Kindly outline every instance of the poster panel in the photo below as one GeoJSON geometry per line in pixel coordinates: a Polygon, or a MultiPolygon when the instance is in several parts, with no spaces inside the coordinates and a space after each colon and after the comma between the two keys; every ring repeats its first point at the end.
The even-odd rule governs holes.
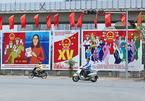
{"type": "Polygon", "coordinates": [[[69,69],[69,65],[66,63],[67,61],[72,59],[73,60],[75,61],[75,65],[74,65],[73,69],[78,69],[79,63],[79,41],[80,43],[79,38],[79,31],[73,30],[67,30],[61,31],[63,30],[59,31],[61,30],[57,31],[54,31],[53,34],[53,48],[54,46],[53,51],[53,70],[67,70],[69,69]]]}
{"type": "Polygon", "coordinates": [[[2,33],[2,45],[1,50],[2,48],[1,57],[2,61],[1,62],[1,68],[4,69],[32,69],[37,66],[38,66],[39,62],[41,62],[43,66],[43,69],[50,69],[50,47],[51,43],[50,37],[51,33],[49,32],[9,32],[7,33],[2,33]]]}
{"type": "MultiPolygon", "coordinates": [[[[125,42],[126,31],[124,30],[103,30],[101,31],[82,31],[83,35],[82,46],[82,64],[85,64],[86,62],[86,58],[90,58],[91,60],[92,69],[94,69],[104,71],[125,71],[126,55],[126,40],[125,42]]],[[[140,35],[135,35],[136,30],[129,30],[128,33],[128,70],[131,71],[140,71],[142,68],[142,63],[141,65],[142,59],[142,43],[140,40],[140,35]]]]}

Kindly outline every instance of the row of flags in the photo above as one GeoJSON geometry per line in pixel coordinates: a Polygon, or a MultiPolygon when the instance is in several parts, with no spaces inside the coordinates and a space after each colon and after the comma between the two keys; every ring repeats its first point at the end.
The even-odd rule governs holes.
{"type": "MultiPolygon", "coordinates": [[[[107,13],[107,14],[105,14],[105,25],[106,27],[111,27],[111,13],[107,13]]],[[[142,23],[142,18],[141,19],[142,11],[139,13],[139,15],[138,15],[138,19],[137,19],[137,26],[139,26],[142,23]]],[[[121,15],[121,20],[124,26],[126,26],[126,14],[123,14],[121,15]]],[[[96,23],[96,20],[94,21],[96,23]]],[[[98,16],[96,15],[96,16],[98,16]]],[[[96,18],[97,19],[97,18],[96,18]]]]}
{"type": "MultiPolygon", "coordinates": [[[[111,13],[106,13],[105,16],[105,26],[107,27],[111,27],[111,13]]],[[[75,11],[74,13],[70,13],[69,18],[70,27],[75,27],[75,11]]],[[[26,28],[26,14],[22,15],[24,16],[21,16],[20,20],[21,22],[21,28],[26,28]]],[[[15,15],[11,15],[13,16],[9,17],[9,29],[14,29],[14,19],[15,15]]],[[[54,27],[58,27],[59,25],[59,13],[57,13],[54,17],[54,27]]],[[[80,28],[82,27],[82,13],[80,13],[78,17],[77,27],[80,28]]],[[[51,28],[51,14],[46,17],[47,25],[47,29],[51,28]]],[[[35,24],[36,24],[35,28],[39,28],[39,14],[38,14],[34,16],[35,24]]],[[[137,21],[137,26],[142,23],[142,17],[141,19],[142,12],[142,10],[139,14],[137,21]]],[[[125,27],[126,25],[126,14],[122,14],[121,16],[121,20],[125,27]]],[[[94,22],[95,26],[94,26],[97,30],[97,14],[96,14],[94,22]]],[[[3,16],[0,16],[0,30],[2,30],[2,24],[3,16]]]]}

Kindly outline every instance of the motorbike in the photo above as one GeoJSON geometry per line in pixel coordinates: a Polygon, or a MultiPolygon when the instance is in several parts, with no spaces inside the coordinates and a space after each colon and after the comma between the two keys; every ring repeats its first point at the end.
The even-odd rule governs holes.
{"type": "Polygon", "coordinates": [[[47,74],[45,70],[42,70],[40,73],[39,71],[37,75],[36,71],[37,67],[35,67],[28,75],[29,78],[40,77],[43,79],[46,79],[47,78],[47,74]]]}
{"type": "Polygon", "coordinates": [[[80,80],[89,81],[96,82],[98,78],[97,71],[98,70],[93,70],[88,74],[86,78],[84,78],[81,74],[81,73],[83,69],[84,68],[80,67],[73,76],[72,79],[74,82],[78,82],[80,80]]]}

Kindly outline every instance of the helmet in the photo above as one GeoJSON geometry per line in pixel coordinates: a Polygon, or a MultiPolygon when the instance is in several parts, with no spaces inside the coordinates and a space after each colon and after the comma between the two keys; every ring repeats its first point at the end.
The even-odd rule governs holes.
{"type": "Polygon", "coordinates": [[[41,62],[38,63],[41,64],[41,62]]]}

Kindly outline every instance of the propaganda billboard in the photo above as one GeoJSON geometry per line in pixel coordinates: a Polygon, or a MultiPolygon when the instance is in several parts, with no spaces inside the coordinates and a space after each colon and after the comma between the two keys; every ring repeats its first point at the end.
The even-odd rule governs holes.
{"type": "Polygon", "coordinates": [[[2,61],[1,62],[1,68],[4,69],[31,69],[35,67],[36,66],[38,66],[39,62],[41,62],[43,66],[44,69],[50,69],[50,47],[51,43],[50,38],[51,33],[49,32],[10,32],[6,33],[2,33],[2,40],[1,44],[2,49],[1,56],[2,61]]]}
{"type": "Polygon", "coordinates": [[[54,31],[53,34],[53,70],[67,70],[69,69],[69,65],[66,62],[69,60],[73,60],[75,61],[75,65],[74,65],[73,69],[78,69],[79,65],[79,41],[80,43],[79,38],[79,31],[73,30],[64,31],[58,30],[60,31],[54,31]]]}
{"type": "MultiPolygon", "coordinates": [[[[91,60],[92,69],[95,69],[105,71],[125,71],[126,55],[126,41],[125,39],[126,35],[126,31],[124,30],[104,30],[100,31],[82,31],[83,35],[82,46],[82,64],[85,64],[86,62],[86,58],[90,58],[91,60]]],[[[140,40],[140,36],[138,33],[136,36],[135,32],[137,31],[133,30],[129,30],[128,33],[128,55],[128,70],[131,71],[140,71],[142,66],[141,62],[142,60],[142,43],[140,40]]]]}

